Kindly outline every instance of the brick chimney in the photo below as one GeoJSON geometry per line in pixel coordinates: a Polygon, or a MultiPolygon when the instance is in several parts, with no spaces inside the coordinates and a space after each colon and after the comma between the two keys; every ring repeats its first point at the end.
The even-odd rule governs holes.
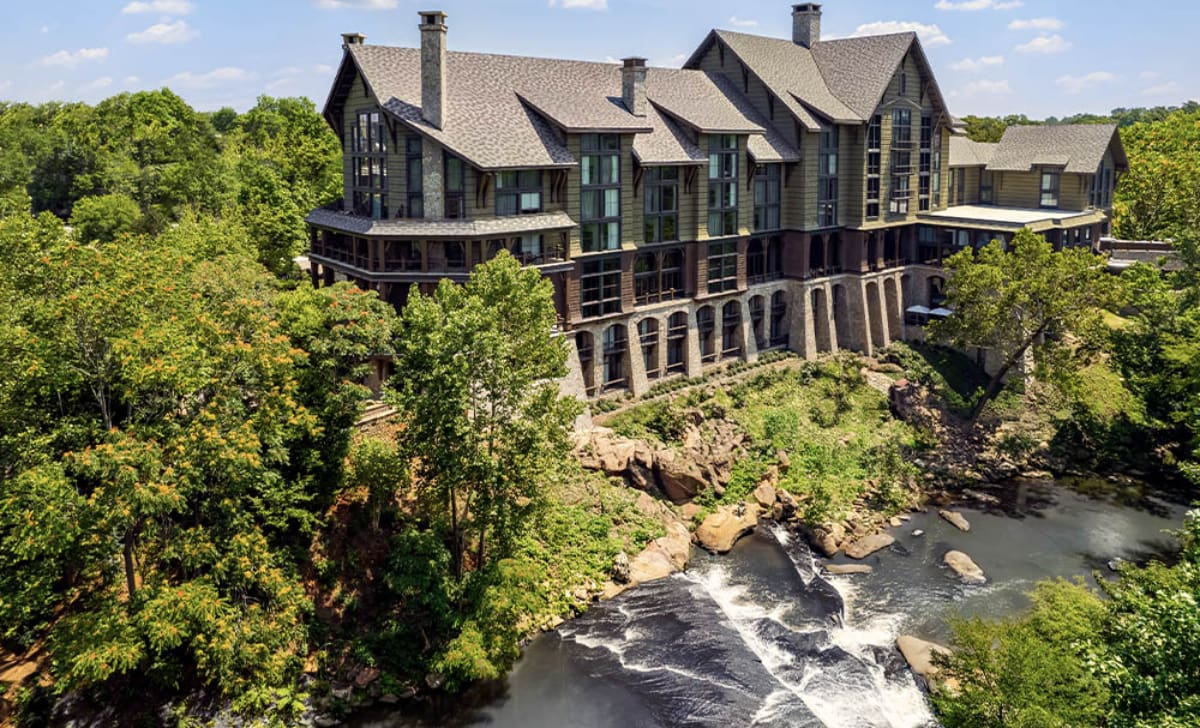
{"type": "Polygon", "coordinates": [[[440,130],[443,125],[444,111],[446,96],[446,45],[447,27],[445,23],[446,13],[439,11],[420,11],[421,49],[421,104],[423,119],[440,130]]]}
{"type": "Polygon", "coordinates": [[[360,33],[342,33],[343,44],[343,48],[353,45],[363,45],[366,39],[366,36],[360,33]]]}
{"type": "Polygon", "coordinates": [[[646,91],[646,58],[631,57],[623,59],[622,78],[622,100],[628,111],[635,116],[641,117],[646,115],[647,96],[646,91]]]}
{"type": "Polygon", "coordinates": [[[821,5],[814,3],[793,4],[793,42],[809,49],[820,41],[821,5]]]}

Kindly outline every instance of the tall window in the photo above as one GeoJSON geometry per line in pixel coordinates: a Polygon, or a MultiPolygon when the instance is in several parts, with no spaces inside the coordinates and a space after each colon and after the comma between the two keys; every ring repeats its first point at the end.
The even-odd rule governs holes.
{"type": "Polygon", "coordinates": [[[941,207],[943,203],[942,192],[942,136],[937,129],[934,129],[932,145],[932,189],[933,207],[937,208],[941,207]]]}
{"type": "Polygon", "coordinates": [[[669,373],[686,371],[686,356],[688,329],[688,315],[683,312],[678,312],[671,315],[668,320],[667,343],[667,369],[669,373]]]}
{"type": "Polygon", "coordinates": [[[651,167],[646,170],[643,180],[644,188],[644,242],[651,243],[678,240],[678,193],[679,167],[651,167]]]}
{"type": "Polygon", "coordinates": [[[866,218],[871,219],[877,219],[880,215],[880,205],[882,146],[882,116],[877,114],[873,116],[868,126],[867,135],[867,175],[866,218]]]}
{"type": "Polygon", "coordinates": [[[628,348],[626,328],[624,324],[614,324],[605,330],[602,337],[603,349],[603,384],[606,389],[624,386],[625,382],[625,368],[624,363],[628,348]]]}
{"type": "Polygon", "coordinates": [[[921,118],[920,146],[919,150],[918,207],[919,211],[929,211],[932,186],[932,151],[933,123],[932,117],[926,115],[921,118]]]}
{"type": "Polygon", "coordinates": [[[765,319],[764,300],[763,296],[753,296],[749,302],[751,326],[757,349],[762,350],[768,348],[768,339],[766,335],[764,323],[765,319]]]}
{"type": "Polygon", "coordinates": [[[465,166],[463,160],[446,152],[445,157],[445,217],[449,219],[462,219],[466,217],[465,196],[465,166]]]}
{"type": "Polygon", "coordinates": [[[1058,171],[1047,170],[1043,170],[1041,174],[1040,197],[1040,206],[1044,208],[1054,208],[1058,207],[1061,176],[1058,171]]]}
{"type": "Polygon", "coordinates": [[[979,202],[985,204],[989,204],[993,202],[994,197],[993,193],[994,185],[994,173],[985,169],[980,174],[979,202]]]}
{"type": "Polygon", "coordinates": [[[1093,178],[1090,194],[1090,203],[1092,207],[1101,208],[1106,208],[1111,206],[1112,185],[1112,169],[1107,167],[1105,163],[1102,162],[1093,178]]]}
{"type": "Polygon", "coordinates": [[[706,363],[717,360],[717,352],[714,333],[715,329],[715,313],[712,306],[704,306],[697,311],[697,326],[699,337],[701,360],[706,363]]]}
{"type": "Polygon", "coordinates": [[[638,323],[638,329],[639,341],[642,353],[644,370],[648,379],[657,379],[661,373],[659,362],[659,348],[658,344],[659,334],[659,325],[657,320],[653,318],[647,318],[638,323]]]}
{"type": "Polygon", "coordinates": [[[912,111],[908,109],[894,109],[892,116],[891,183],[890,188],[889,214],[904,215],[908,214],[911,195],[910,180],[912,172],[912,111]]]}
{"type": "Polygon", "coordinates": [[[614,134],[584,134],[581,140],[581,247],[584,252],[620,249],[620,137],[614,134]]]}
{"type": "Polygon", "coordinates": [[[740,301],[731,301],[722,306],[722,347],[721,352],[723,357],[731,357],[740,356],[742,352],[741,330],[742,316],[742,310],[740,301]]]}
{"type": "Polygon", "coordinates": [[[581,313],[585,319],[621,312],[621,271],[620,260],[617,256],[595,260],[590,260],[583,263],[580,279],[581,313]]]}
{"type": "Polygon", "coordinates": [[[772,347],[787,345],[789,340],[787,324],[787,300],[783,291],[778,291],[772,295],[771,304],[770,333],[770,343],[772,347]]]}
{"type": "Polygon", "coordinates": [[[838,219],[838,173],[840,134],[838,126],[833,126],[820,133],[818,183],[818,225],[822,227],[836,226],[838,219]]]}
{"type": "Polygon", "coordinates": [[[352,201],[355,214],[381,219],[388,218],[387,193],[387,132],[379,111],[365,111],[357,113],[357,122],[352,131],[352,201]]]}
{"type": "Polygon", "coordinates": [[[737,289],[737,245],[735,241],[709,242],[707,263],[708,273],[708,292],[712,294],[737,289]]]}
{"type": "Polygon", "coordinates": [[[405,143],[406,163],[406,200],[405,217],[418,219],[424,217],[423,202],[423,163],[422,140],[419,136],[408,136],[405,143]]]}
{"type": "Polygon", "coordinates": [[[537,170],[499,172],[496,179],[496,215],[503,216],[540,213],[542,209],[542,191],[543,187],[542,172],[537,170]]]}
{"type": "Polygon", "coordinates": [[[779,229],[781,225],[781,164],[764,164],[757,168],[754,181],[754,202],[755,206],[754,217],[754,230],[758,231],[779,229]]]}
{"type": "Polygon", "coordinates": [[[715,135],[710,137],[708,202],[708,234],[712,236],[737,235],[738,217],[738,147],[736,135],[715,135]]]}

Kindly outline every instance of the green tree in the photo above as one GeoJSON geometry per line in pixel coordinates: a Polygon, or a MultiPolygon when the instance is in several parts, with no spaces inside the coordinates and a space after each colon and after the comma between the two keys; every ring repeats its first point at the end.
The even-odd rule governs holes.
{"type": "Polygon", "coordinates": [[[141,217],[141,211],[136,201],[126,195],[116,193],[107,195],[83,198],[75,203],[69,223],[75,230],[80,240],[86,243],[96,241],[105,243],[115,241],[120,235],[135,232],[141,217]]]}
{"type": "Polygon", "coordinates": [[[1032,595],[1033,606],[1029,614],[1018,620],[990,622],[977,619],[953,622],[953,654],[941,659],[940,681],[955,680],[956,687],[936,692],[933,701],[946,728],[1067,728],[1102,725],[1110,695],[1104,682],[1088,669],[1096,656],[1092,641],[1101,628],[1105,614],[1103,603],[1082,585],[1059,581],[1040,584],[1032,595]]]}
{"type": "Polygon", "coordinates": [[[947,305],[955,311],[948,319],[930,324],[929,333],[934,340],[962,349],[977,347],[991,351],[1001,362],[971,412],[972,421],[976,420],[990,401],[1000,393],[1009,374],[1025,362],[1027,354],[1033,354],[1043,377],[1069,376],[1075,369],[1070,357],[1080,349],[1068,343],[1068,336],[1086,339],[1100,330],[1102,310],[1116,304],[1118,287],[1099,260],[1085,249],[1054,250],[1044,238],[1024,228],[1016,234],[1009,251],[997,240],[977,251],[964,249],[947,260],[947,305]]]}
{"type": "Polygon", "coordinates": [[[1130,169],[1122,177],[1114,198],[1115,232],[1119,237],[1136,240],[1158,240],[1174,238],[1195,230],[1200,217],[1200,110],[1175,112],[1158,121],[1139,123],[1122,130],[1122,140],[1129,157],[1130,169]]]}
{"type": "Polygon", "coordinates": [[[556,322],[552,285],[535,270],[523,270],[512,256],[503,254],[475,270],[465,287],[444,280],[431,297],[414,292],[403,313],[390,400],[395,404],[405,428],[401,444],[414,461],[417,485],[448,526],[455,574],[463,574],[467,547],[471,548],[474,568],[484,569],[490,557],[507,556],[521,525],[541,501],[540,480],[551,475],[568,451],[568,431],[580,409],[577,400],[559,397],[557,379],[565,374],[566,342],[553,334],[556,322]]]}

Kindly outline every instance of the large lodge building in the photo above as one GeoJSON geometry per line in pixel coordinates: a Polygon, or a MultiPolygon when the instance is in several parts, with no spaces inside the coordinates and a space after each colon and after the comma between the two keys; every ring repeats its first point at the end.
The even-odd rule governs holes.
{"type": "Polygon", "coordinates": [[[344,57],[323,114],[344,143],[344,200],[310,214],[310,271],[317,286],[347,279],[401,307],[414,284],[429,292],[440,279],[465,280],[473,267],[505,249],[553,281],[562,331],[574,340],[568,386],[582,396],[629,390],[638,395],[665,377],[699,374],[710,365],[784,347],[807,357],[846,348],[869,353],[895,340],[919,337],[923,317],[942,303],[940,261],[952,252],[1031,228],[1058,246],[1094,246],[1107,233],[1114,186],[1127,161],[1114,125],[1014,127],[995,145],[967,140],[951,115],[918,38],[912,33],[830,40],[820,38],[821,5],[794,4],[791,40],[712,30],[681,69],[649,68],[641,58],[627,58],[622,65],[447,51],[446,15],[420,12],[420,49],[366,45],[361,34],[344,34],[344,57]]]}

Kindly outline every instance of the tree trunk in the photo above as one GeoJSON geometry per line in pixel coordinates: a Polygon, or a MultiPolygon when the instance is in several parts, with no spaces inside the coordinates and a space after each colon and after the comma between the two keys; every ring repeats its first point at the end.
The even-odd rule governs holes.
{"type": "Polygon", "coordinates": [[[131,603],[135,595],[137,589],[136,578],[136,559],[134,551],[135,534],[135,530],[131,529],[125,536],[123,548],[123,557],[125,574],[127,586],[127,591],[131,603]]]}
{"type": "Polygon", "coordinates": [[[988,403],[1002,391],[1006,375],[1012,370],[1038,338],[1043,334],[1046,326],[1044,325],[1026,339],[1022,346],[1007,359],[1003,365],[991,379],[983,395],[975,405],[972,410],[969,421],[974,425],[988,403]]]}
{"type": "Polygon", "coordinates": [[[450,501],[452,540],[452,551],[454,575],[456,579],[461,579],[462,575],[462,544],[459,532],[456,490],[452,487],[449,492],[450,497],[450,501]]]}

